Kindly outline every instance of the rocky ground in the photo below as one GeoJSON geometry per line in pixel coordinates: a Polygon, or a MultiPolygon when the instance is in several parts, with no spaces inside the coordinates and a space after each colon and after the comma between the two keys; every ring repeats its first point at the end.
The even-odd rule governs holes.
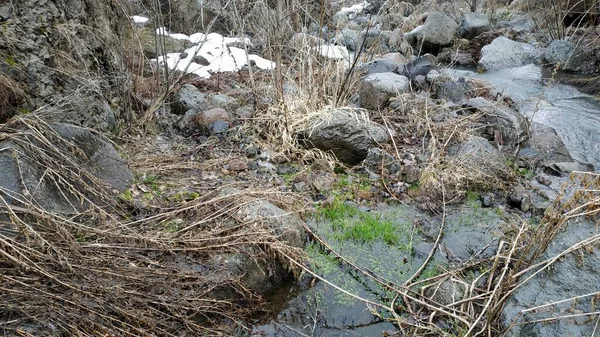
{"type": "MultiPolygon", "coordinates": [[[[304,281],[313,264],[303,248],[320,240],[305,220],[344,205],[364,212],[402,205],[420,227],[411,271],[420,276],[419,264],[434,261],[457,269],[472,268],[478,276],[460,298],[442,299],[437,291],[423,293],[412,303],[403,291],[414,283],[392,286],[371,275],[375,283],[402,296],[404,304],[387,308],[390,322],[424,335],[468,333],[486,329],[492,335],[551,336],[595,332],[593,304],[596,297],[598,188],[599,178],[592,164],[574,160],[556,130],[530,120],[520,99],[451,66],[476,67],[479,72],[507,71],[532,64],[591,75],[599,71],[600,49],[593,43],[600,33],[592,24],[566,28],[561,39],[551,39],[550,27],[541,26],[539,13],[514,5],[497,9],[490,3],[473,13],[457,2],[413,4],[391,0],[360,4],[343,2],[290,17],[290,24],[270,20],[249,23],[246,30],[253,45],[244,45],[244,40],[221,40],[223,49],[247,50],[270,59],[280,58],[279,70],[264,70],[254,61],[231,72],[213,73],[203,77],[172,71],[169,84],[156,82],[164,77],[163,64],[150,60],[161,53],[190,51],[197,43],[171,34],[159,42],[154,33],[161,19],[150,4],[99,5],[90,1],[35,6],[48,20],[31,20],[30,3],[2,5],[3,38],[0,91],[7,93],[2,101],[0,150],[1,241],[0,266],[9,286],[1,288],[0,324],[7,333],[140,334],[150,331],[158,335],[233,334],[227,326],[243,326],[264,314],[263,292],[281,282],[304,281]],[[108,33],[95,38],[108,41],[113,34],[135,40],[134,60],[127,58],[131,43],[76,46],[95,30],[108,33]],[[463,223],[463,207],[488,210],[475,229],[463,223]],[[285,50],[274,50],[264,41],[278,36],[268,25],[279,27],[289,38],[285,50]],[[134,13],[151,17],[148,22],[126,23],[134,13]],[[441,318],[427,322],[418,316],[436,313],[441,318]],[[483,307],[490,308],[489,320],[480,320],[483,307]],[[439,237],[439,228],[431,223],[449,223],[439,237]],[[573,182],[569,189],[560,189],[570,175],[573,182]],[[80,16],[93,10],[96,20],[80,16]],[[79,69],[92,79],[84,84],[79,69]],[[29,36],[18,44],[16,36],[29,36]],[[322,21],[306,21],[312,15],[322,21]],[[65,23],[50,24],[61,17],[65,23]]],[[[240,28],[235,15],[277,17],[276,9],[239,3],[236,10],[218,11],[212,2],[200,21],[193,1],[161,8],[174,19],[169,31],[191,35],[221,16],[213,31],[225,34],[240,28]]],[[[432,274],[428,288],[446,287],[453,278],[432,274]]],[[[214,61],[207,55],[189,58],[202,66],[214,61]]],[[[583,83],[592,94],[598,78],[583,83]]],[[[325,281],[314,274],[309,283],[325,281]]]]}

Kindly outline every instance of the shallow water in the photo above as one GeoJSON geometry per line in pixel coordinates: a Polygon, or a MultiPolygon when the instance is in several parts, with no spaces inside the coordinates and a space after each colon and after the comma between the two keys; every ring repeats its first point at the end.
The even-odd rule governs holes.
{"type": "MultiPolygon", "coordinates": [[[[503,92],[509,95],[520,105],[522,113],[536,122],[553,127],[561,137],[572,156],[576,160],[594,165],[596,171],[600,170],[600,101],[593,97],[580,92],[575,87],[555,83],[549,70],[533,65],[480,74],[467,70],[447,70],[451,72],[457,72],[461,75],[484,80],[494,84],[499,92],[503,92]]],[[[573,75],[557,73],[554,77],[573,77],[573,75]]]]}

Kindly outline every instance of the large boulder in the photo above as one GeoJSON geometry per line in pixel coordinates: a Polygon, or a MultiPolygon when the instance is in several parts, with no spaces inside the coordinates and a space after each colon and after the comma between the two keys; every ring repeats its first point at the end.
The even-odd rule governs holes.
{"type": "Polygon", "coordinates": [[[457,36],[458,28],[458,24],[451,18],[440,12],[431,12],[428,16],[424,23],[424,24],[405,34],[404,37],[410,44],[419,46],[422,44],[424,49],[435,51],[440,49],[445,46],[451,45],[453,41],[457,36]]]}
{"type": "Polygon", "coordinates": [[[482,124],[480,130],[482,136],[497,143],[497,144],[513,148],[528,138],[529,132],[529,122],[527,118],[517,111],[498,102],[491,102],[481,97],[468,99],[467,106],[475,109],[483,114],[481,121],[482,124]]]}
{"type": "Polygon", "coordinates": [[[459,27],[459,34],[462,38],[471,39],[477,36],[482,33],[490,30],[491,26],[490,21],[488,15],[480,13],[467,12],[463,15],[462,20],[459,27]]]}
{"type": "Polygon", "coordinates": [[[492,43],[483,47],[481,51],[481,58],[479,61],[479,66],[485,70],[489,71],[498,70],[526,65],[532,63],[536,63],[539,56],[534,46],[530,44],[526,43],[517,42],[504,37],[498,37],[492,41],[492,43]]]}
{"type": "Polygon", "coordinates": [[[366,76],[362,81],[360,85],[360,106],[366,109],[375,110],[380,109],[388,105],[389,99],[409,90],[410,86],[409,79],[405,76],[390,72],[383,73],[377,73],[366,76]]]}
{"type": "MultiPolygon", "coordinates": [[[[73,214],[85,209],[89,204],[80,200],[78,193],[86,193],[89,201],[96,202],[93,195],[84,190],[83,186],[94,186],[88,179],[95,176],[108,192],[112,189],[123,192],[133,181],[134,176],[126,163],[108,140],[86,129],[67,124],[52,124],[51,128],[34,130],[40,137],[35,137],[31,135],[21,136],[17,133],[7,133],[8,137],[0,142],[0,168],[0,195],[11,205],[19,205],[25,202],[37,205],[48,212],[63,214],[73,214]],[[62,175],[62,181],[56,178],[55,173],[62,175]],[[60,167],[47,167],[52,162],[60,167]],[[52,169],[53,173],[49,175],[48,169],[52,169]],[[77,188],[82,188],[78,191],[73,191],[77,188]],[[48,141],[43,141],[42,136],[48,141]]],[[[25,134],[33,131],[23,126],[18,129],[25,134]]],[[[5,212],[4,205],[0,205],[0,215],[5,212]]]]}
{"type": "Polygon", "coordinates": [[[385,128],[375,123],[370,121],[358,110],[344,108],[331,110],[327,115],[313,121],[312,126],[306,130],[300,133],[299,137],[308,147],[315,147],[324,151],[330,151],[334,153],[339,160],[348,165],[356,165],[366,158],[368,153],[369,148],[377,147],[379,143],[388,142],[389,136],[385,128]]]}
{"type": "Polygon", "coordinates": [[[204,108],[207,103],[205,95],[198,90],[198,88],[191,84],[184,84],[177,93],[173,95],[171,106],[171,112],[175,114],[184,115],[189,109],[200,109],[204,108]]]}
{"type": "Polygon", "coordinates": [[[522,143],[519,150],[518,157],[532,165],[546,164],[552,162],[572,162],[573,160],[561,138],[553,128],[533,121],[531,133],[528,139],[522,143]]]}
{"type": "Polygon", "coordinates": [[[586,59],[585,57],[586,53],[576,44],[570,41],[564,40],[553,40],[545,49],[542,56],[544,61],[549,64],[552,65],[560,64],[560,68],[565,71],[577,72],[578,71],[585,67],[586,59]]]}

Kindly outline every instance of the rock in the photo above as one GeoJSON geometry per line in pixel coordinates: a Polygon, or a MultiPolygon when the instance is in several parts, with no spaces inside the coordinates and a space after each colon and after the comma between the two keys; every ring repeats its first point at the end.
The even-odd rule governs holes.
{"type": "Polygon", "coordinates": [[[544,165],[544,171],[548,173],[556,176],[560,176],[564,173],[570,173],[574,171],[593,172],[594,170],[593,165],[580,163],[576,161],[570,161],[568,162],[549,162],[544,165]]]}
{"type": "Polygon", "coordinates": [[[224,94],[213,94],[208,97],[208,102],[207,106],[211,108],[220,108],[225,109],[229,111],[233,111],[239,108],[239,103],[236,99],[224,94]]]}
{"type": "Polygon", "coordinates": [[[531,133],[528,139],[520,145],[520,148],[517,157],[526,162],[531,166],[535,166],[552,162],[572,162],[573,160],[561,138],[553,128],[533,121],[531,133]]]}
{"type": "Polygon", "coordinates": [[[494,204],[494,195],[495,194],[487,192],[489,193],[484,193],[479,196],[479,198],[481,202],[482,207],[487,208],[492,207],[494,204]]]}
{"type": "Polygon", "coordinates": [[[509,29],[521,32],[529,32],[533,30],[536,26],[535,21],[528,15],[522,15],[514,19],[508,21],[506,20],[500,21],[496,24],[496,28],[500,28],[509,29]]]}
{"type": "Polygon", "coordinates": [[[538,62],[538,54],[532,44],[517,42],[504,37],[498,37],[492,41],[492,43],[483,47],[481,51],[481,58],[479,61],[479,66],[488,71],[500,70],[508,68],[517,67],[538,62]]]}
{"type": "Polygon", "coordinates": [[[248,170],[248,161],[246,160],[239,159],[235,159],[230,161],[226,166],[225,164],[225,169],[232,171],[244,171],[248,170]]]}
{"type": "Polygon", "coordinates": [[[309,190],[309,188],[306,182],[300,181],[301,182],[297,182],[293,183],[292,188],[293,191],[296,192],[301,193],[310,191],[309,190]]]}
{"type": "Polygon", "coordinates": [[[418,167],[412,166],[405,166],[402,168],[402,172],[405,173],[405,182],[408,184],[412,184],[416,183],[420,180],[422,172],[418,167]]]}
{"type": "Polygon", "coordinates": [[[319,174],[320,175],[315,175],[311,181],[311,185],[313,189],[316,193],[319,193],[324,195],[328,195],[331,190],[335,180],[329,175],[319,174]]]}
{"type": "Polygon", "coordinates": [[[204,94],[200,93],[200,91],[194,85],[190,84],[184,84],[180,89],[174,96],[172,100],[171,107],[171,112],[177,114],[182,115],[191,109],[203,109],[207,102],[204,94]]]}
{"type": "Polygon", "coordinates": [[[458,148],[455,155],[459,161],[466,167],[470,167],[486,175],[496,177],[506,166],[505,160],[502,153],[487,140],[484,138],[474,136],[462,143],[458,148]]]}
{"type": "Polygon", "coordinates": [[[234,116],[238,119],[243,120],[250,119],[253,117],[255,110],[253,106],[251,105],[247,105],[236,109],[234,112],[234,116]]]}
{"type": "Polygon", "coordinates": [[[255,157],[257,154],[258,156],[259,151],[257,146],[253,144],[251,144],[245,148],[245,152],[248,157],[255,157]]]}
{"type": "Polygon", "coordinates": [[[390,72],[395,72],[398,66],[393,60],[387,59],[377,59],[360,65],[358,69],[363,69],[367,71],[367,74],[383,73],[390,72]]]}
{"type": "Polygon", "coordinates": [[[4,4],[0,5],[0,22],[3,22],[9,20],[13,15],[13,8],[11,4],[9,3],[4,4]]]}
{"type": "MultiPolygon", "coordinates": [[[[9,204],[16,204],[13,195],[25,195],[46,211],[61,214],[72,214],[86,209],[90,204],[81,202],[75,194],[69,188],[59,187],[54,184],[52,179],[45,177],[47,168],[26,156],[27,150],[23,149],[21,144],[12,141],[8,138],[0,142],[0,168],[0,184],[1,190],[0,195],[6,199],[9,204]]],[[[71,168],[85,179],[82,172],[86,172],[97,178],[111,188],[120,192],[129,188],[134,178],[133,174],[126,163],[108,140],[84,128],[64,123],[51,125],[52,129],[47,132],[56,132],[61,139],[71,144],[67,146],[61,142],[54,142],[61,154],[71,160],[70,165],[76,163],[80,166],[71,168]]],[[[69,175],[64,175],[64,184],[68,184],[73,188],[83,188],[84,183],[87,187],[88,182],[78,181],[79,176],[69,175]]],[[[43,151],[49,156],[53,156],[54,152],[31,137],[25,136],[27,140],[36,146],[29,151],[43,151]]],[[[26,127],[19,132],[31,132],[26,127]]],[[[95,197],[89,194],[90,199],[95,197]]]]}
{"type": "MultiPolygon", "coordinates": [[[[564,316],[597,311],[592,296],[581,296],[598,290],[598,282],[600,266],[600,250],[597,244],[591,244],[564,255],[553,263],[551,267],[535,275],[531,275],[537,268],[531,272],[522,276],[521,279],[532,278],[516,289],[507,301],[503,309],[501,319],[504,327],[511,327],[507,332],[506,337],[542,336],[547,337],[582,336],[592,336],[595,330],[596,316],[592,319],[587,315],[569,318],[560,318],[564,316]],[[555,304],[523,313],[522,310],[548,304],[555,304]],[[548,321],[540,321],[546,318],[558,318],[548,321]]],[[[567,222],[556,234],[545,251],[535,263],[554,258],[577,243],[590,238],[598,234],[597,225],[592,219],[579,218],[567,222]]]]}
{"type": "Polygon", "coordinates": [[[535,177],[536,181],[541,184],[545,186],[550,186],[552,183],[552,181],[548,178],[542,175],[539,175],[535,177]]]}
{"type": "Polygon", "coordinates": [[[431,84],[438,78],[442,75],[436,70],[431,70],[431,71],[427,73],[426,78],[427,82],[431,84]]]}
{"type": "Polygon", "coordinates": [[[205,110],[197,114],[195,120],[197,124],[202,127],[209,127],[213,123],[219,120],[227,122],[231,121],[230,120],[229,115],[225,109],[219,108],[212,108],[214,109],[205,110]]]}
{"type": "Polygon", "coordinates": [[[375,147],[380,143],[388,142],[389,137],[386,129],[379,125],[369,121],[361,115],[359,111],[351,111],[347,108],[331,109],[328,115],[314,120],[312,127],[300,133],[299,138],[307,147],[315,147],[325,151],[332,151],[339,160],[349,165],[353,165],[357,164],[366,158],[369,148],[375,147]]]}
{"type": "Polygon", "coordinates": [[[215,122],[211,123],[208,127],[212,135],[215,135],[221,138],[226,134],[229,128],[229,122],[222,120],[216,120],[215,122]]]}
{"type": "Polygon", "coordinates": [[[527,192],[522,186],[517,186],[509,195],[507,201],[508,205],[514,208],[518,208],[526,212],[531,208],[531,198],[527,192]]]}
{"type": "Polygon", "coordinates": [[[420,75],[427,76],[430,71],[436,67],[436,60],[434,56],[430,54],[427,54],[407,64],[404,68],[404,75],[408,77],[412,81],[416,79],[416,77],[420,75]]]}
{"type": "Polygon", "coordinates": [[[394,73],[389,72],[387,73],[379,73],[366,76],[362,81],[360,85],[360,101],[361,107],[372,110],[378,110],[388,105],[389,99],[409,90],[409,81],[407,77],[394,73]]]}
{"type": "Polygon", "coordinates": [[[400,169],[397,158],[392,155],[384,150],[377,148],[370,148],[364,161],[364,164],[372,169],[381,169],[382,165],[391,174],[396,174],[400,169]]]}
{"type": "Polygon", "coordinates": [[[336,42],[342,45],[347,47],[351,51],[357,51],[360,47],[360,40],[359,33],[351,29],[345,28],[338,33],[335,38],[336,42]]]}
{"type": "Polygon", "coordinates": [[[551,65],[560,64],[560,69],[567,71],[577,71],[579,67],[585,62],[584,53],[578,45],[570,41],[564,40],[553,40],[548,47],[546,47],[543,53],[543,59],[551,65]]]}
{"type": "Polygon", "coordinates": [[[412,31],[405,34],[404,37],[412,46],[420,46],[422,43],[424,50],[438,50],[442,47],[447,46],[452,44],[453,40],[457,37],[458,25],[453,19],[440,12],[431,12],[428,16],[423,25],[418,27],[412,31]]]}
{"type": "Polygon", "coordinates": [[[529,122],[527,118],[518,112],[499,103],[492,103],[481,97],[468,99],[467,106],[474,107],[484,114],[481,122],[485,125],[485,128],[481,128],[481,135],[486,138],[494,141],[500,145],[506,146],[513,148],[528,138],[529,130],[529,122]]]}
{"type": "Polygon", "coordinates": [[[160,52],[164,46],[165,54],[182,52],[185,48],[185,43],[186,41],[168,36],[161,36],[159,47],[156,46],[155,31],[152,27],[142,27],[135,29],[135,36],[139,41],[144,54],[148,59],[155,59],[158,51],[160,56],[160,52]]]}
{"type": "Polygon", "coordinates": [[[456,281],[451,278],[447,278],[438,285],[427,288],[426,295],[435,303],[439,304],[443,306],[448,306],[455,303],[463,300],[468,297],[468,287],[465,283],[456,281]]]}
{"type": "Polygon", "coordinates": [[[408,63],[408,60],[406,56],[399,52],[393,52],[385,54],[380,58],[393,61],[396,65],[399,65],[408,63]]]}
{"type": "Polygon", "coordinates": [[[477,36],[482,33],[491,30],[491,24],[488,15],[480,13],[466,12],[463,16],[460,24],[458,30],[460,36],[467,39],[471,39],[477,36]]]}
{"type": "Polygon", "coordinates": [[[177,121],[175,125],[177,129],[181,131],[182,134],[186,135],[190,135],[200,130],[199,126],[196,121],[199,113],[198,109],[194,108],[189,110],[177,121]]]}
{"type": "Polygon", "coordinates": [[[446,78],[446,80],[439,79],[434,82],[435,90],[435,97],[438,99],[443,99],[456,102],[460,102],[464,99],[469,88],[464,78],[459,78],[456,82],[449,78],[446,78]]]}

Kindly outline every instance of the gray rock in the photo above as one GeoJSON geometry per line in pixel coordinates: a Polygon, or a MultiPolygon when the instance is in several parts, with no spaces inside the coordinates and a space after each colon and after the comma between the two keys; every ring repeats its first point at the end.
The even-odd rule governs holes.
{"type": "Polygon", "coordinates": [[[489,193],[484,193],[480,195],[480,199],[482,207],[486,208],[491,207],[494,205],[494,195],[495,194],[487,192],[489,193]]]}
{"type": "Polygon", "coordinates": [[[468,90],[468,86],[464,78],[459,78],[458,81],[453,81],[452,79],[444,80],[439,79],[434,82],[435,90],[435,96],[439,99],[444,99],[456,102],[462,101],[465,97],[468,90]]]}
{"type": "Polygon", "coordinates": [[[10,19],[11,18],[13,14],[13,9],[12,11],[13,6],[9,3],[4,4],[0,5],[0,22],[3,22],[10,19]]]}
{"type": "Polygon", "coordinates": [[[392,155],[384,150],[377,148],[370,148],[364,161],[364,164],[372,169],[381,169],[382,166],[387,169],[390,174],[394,174],[398,172],[400,168],[397,158],[392,155]]]}
{"type": "Polygon", "coordinates": [[[390,72],[395,72],[398,66],[393,60],[389,59],[385,59],[377,59],[360,65],[358,69],[363,69],[367,71],[367,74],[383,73],[390,72]]]}
{"type": "Polygon", "coordinates": [[[532,166],[553,162],[572,162],[573,160],[561,138],[553,128],[533,121],[531,133],[528,139],[520,145],[520,149],[518,154],[518,158],[528,163],[532,166]]]}
{"type": "Polygon", "coordinates": [[[457,37],[458,25],[453,19],[440,12],[431,12],[423,24],[412,31],[405,34],[404,37],[410,44],[415,45],[423,44],[424,48],[439,48],[450,45],[455,38],[457,37]]]}
{"type": "Polygon", "coordinates": [[[463,16],[461,22],[459,26],[459,35],[464,38],[468,39],[472,39],[482,33],[491,30],[491,24],[488,15],[480,13],[466,12],[463,16]]]}
{"type": "Polygon", "coordinates": [[[426,78],[427,82],[431,84],[432,83],[438,78],[442,75],[436,70],[431,70],[431,71],[427,73],[426,78]]]}
{"type": "Polygon", "coordinates": [[[537,63],[539,55],[533,45],[526,43],[517,42],[504,37],[498,37],[492,41],[492,43],[483,47],[481,51],[481,58],[479,61],[479,66],[486,70],[490,71],[522,66],[532,63],[537,63]]]}
{"type": "Polygon", "coordinates": [[[238,109],[240,105],[238,101],[234,98],[224,94],[213,94],[208,97],[207,100],[208,101],[207,106],[211,108],[219,108],[224,109],[228,111],[232,111],[238,109]]]}
{"type": "Polygon", "coordinates": [[[252,118],[254,114],[255,110],[253,106],[251,105],[248,105],[237,108],[234,112],[234,116],[238,119],[244,120],[252,118]]]}
{"type": "Polygon", "coordinates": [[[436,60],[434,56],[430,54],[426,54],[405,65],[404,70],[404,75],[408,77],[412,81],[416,79],[416,77],[421,75],[425,76],[429,75],[427,74],[436,67],[436,60]]]}
{"type": "MultiPolygon", "coordinates": [[[[600,267],[600,250],[597,244],[591,244],[586,247],[566,255],[553,263],[551,268],[542,271],[518,288],[514,292],[505,305],[502,314],[502,322],[505,327],[511,327],[505,336],[512,337],[533,337],[537,336],[552,337],[575,336],[592,336],[596,320],[586,316],[557,319],[545,322],[526,323],[546,318],[598,311],[591,296],[555,304],[535,311],[531,311],[521,314],[521,310],[580,296],[598,291],[598,283],[600,267]]],[[[592,219],[579,218],[567,222],[556,235],[548,246],[545,252],[536,262],[540,262],[554,257],[580,241],[590,238],[598,234],[597,225],[592,219]]],[[[529,277],[530,273],[523,275],[523,279],[529,277]]]]}
{"type": "Polygon", "coordinates": [[[499,103],[492,103],[481,97],[469,99],[467,105],[476,108],[484,114],[481,122],[485,124],[485,128],[481,128],[481,135],[489,139],[497,142],[498,144],[512,148],[519,144],[528,138],[529,132],[529,122],[527,118],[520,113],[499,103]]]}
{"type": "Polygon", "coordinates": [[[436,303],[444,306],[448,306],[454,303],[458,302],[467,298],[468,291],[468,287],[465,283],[456,281],[451,278],[448,278],[440,283],[440,284],[432,287],[428,287],[426,293],[427,296],[436,303]]]}
{"type": "Polygon", "coordinates": [[[387,131],[381,126],[368,120],[361,116],[360,111],[348,111],[348,109],[341,108],[332,110],[328,115],[317,119],[312,123],[313,127],[302,132],[299,136],[306,145],[310,147],[315,147],[325,151],[332,151],[339,160],[349,165],[353,165],[357,164],[366,158],[369,148],[377,147],[379,143],[387,142],[389,138],[387,131]]]}
{"type": "MultiPolygon", "coordinates": [[[[27,151],[22,148],[20,144],[9,140],[2,140],[0,144],[0,168],[0,186],[3,190],[0,194],[11,204],[24,195],[46,211],[64,214],[72,214],[86,209],[90,204],[80,202],[75,194],[67,188],[56,186],[52,179],[45,177],[45,172],[48,168],[40,165],[37,161],[33,160],[26,155],[27,151]]],[[[132,182],[134,177],[126,162],[120,156],[110,142],[86,129],[67,124],[52,124],[52,129],[64,140],[71,144],[69,148],[62,148],[64,144],[56,141],[53,145],[59,147],[59,151],[79,166],[70,168],[81,174],[87,172],[104,182],[109,187],[120,192],[128,188],[132,182]],[[71,153],[81,153],[77,157],[71,153]]],[[[44,151],[50,156],[54,153],[32,137],[26,137],[36,146],[33,150],[44,151]]],[[[80,177],[72,175],[64,175],[65,183],[77,187],[82,186],[82,182],[72,180],[80,177]]]]}
{"type": "Polygon", "coordinates": [[[194,85],[190,84],[184,84],[180,89],[174,96],[172,100],[171,109],[172,113],[182,115],[191,109],[203,109],[206,105],[207,102],[204,94],[201,93],[194,85]]]}
{"type": "Polygon", "coordinates": [[[200,110],[194,108],[186,111],[184,115],[179,118],[175,124],[176,128],[181,131],[185,135],[190,135],[195,132],[200,130],[196,121],[200,110]]]}
{"type": "Polygon", "coordinates": [[[504,20],[500,21],[496,24],[496,28],[505,28],[521,32],[529,32],[533,30],[536,26],[535,21],[528,15],[523,15],[511,20],[504,20]]]}
{"type": "Polygon", "coordinates": [[[335,38],[336,42],[342,45],[347,47],[351,51],[357,51],[360,46],[360,38],[359,33],[351,29],[345,28],[338,33],[335,38]]]}
{"type": "Polygon", "coordinates": [[[387,73],[379,73],[369,75],[363,79],[360,85],[360,101],[361,107],[372,110],[378,110],[388,105],[389,99],[409,90],[410,83],[407,77],[394,73],[389,72],[387,73]]]}
{"type": "Polygon", "coordinates": [[[222,120],[216,120],[209,125],[209,129],[212,135],[222,136],[221,137],[228,131],[229,127],[229,122],[222,120]]]}
{"type": "Polygon", "coordinates": [[[570,41],[564,40],[553,40],[548,47],[546,47],[543,53],[543,57],[544,61],[552,65],[560,64],[562,69],[566,71],[577,71],[580,66],[585,62],[584,53],[578,45],[570,41]]]}

